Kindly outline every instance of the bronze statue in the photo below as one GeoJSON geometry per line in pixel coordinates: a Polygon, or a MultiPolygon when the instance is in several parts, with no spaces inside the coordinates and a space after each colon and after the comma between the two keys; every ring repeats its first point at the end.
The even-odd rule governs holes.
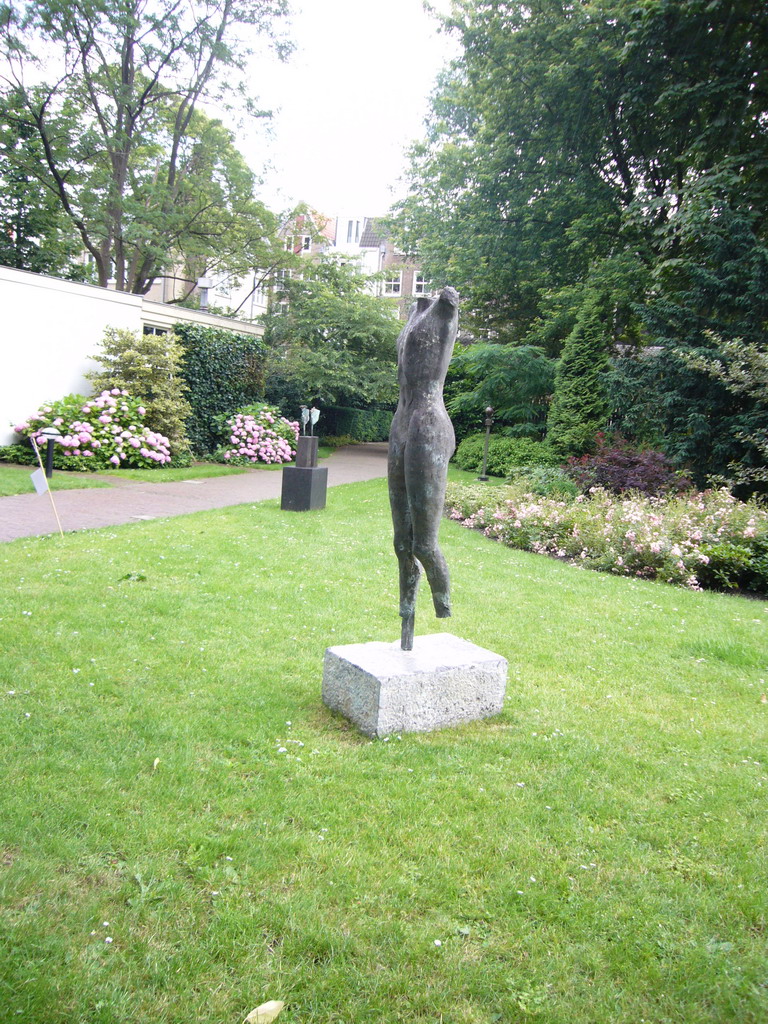
{"type": "Polygon", "coordinates": [[[422,565],[426,573],[437,617],[449,617],[451,613],[448,567],[436,540],[444,505],[448,463],[455,447],[455,435],[443,401],[443,387],[457,332],[459,296],[453,288],[445,287],[437,299],[419,298],[410,311],[409,319],[397,341],[399,400],[390,431],[388,471],[389,493],[394,529],[394,545],[399,564],[401,635],[401,648],[406,651],[413,649],[415,605],[422,565]]]}

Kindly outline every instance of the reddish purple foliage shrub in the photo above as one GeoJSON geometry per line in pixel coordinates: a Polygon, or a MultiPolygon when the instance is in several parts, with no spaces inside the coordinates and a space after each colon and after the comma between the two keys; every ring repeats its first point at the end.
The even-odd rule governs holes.
{"type": "Polygon", "coordinates": [[[692,488],[692,482],[674,468],[666,456],[660,451],[634,449],[620,434],[609,439],[603,434],[597,434],[597,449],[595,453],[569,459],[564,470],[585,493],[597,485],[614,494],[635,491],[651,496],[679,493],[692,488]]]}

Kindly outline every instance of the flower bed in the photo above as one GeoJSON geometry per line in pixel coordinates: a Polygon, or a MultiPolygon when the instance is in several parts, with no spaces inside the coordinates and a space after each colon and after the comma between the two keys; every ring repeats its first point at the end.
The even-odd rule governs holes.
{"type": "Polygon", "coordinates": [[[649,497],[638,494],[615,496],[598,487],[572,500],[557,500],[525,493],[514,487],[488,489],[481,485],[450,485],[445,504],[449,517],[511,547],[562,558],[588,568],[635,577],[660,580],[693,589],[735,587],[760,593],[768,593],[768,510],[756,502],[740,502],[723,489],[670,497],[649,497]]]}
{"type": "Polygon", "coordinates": [[[230,445],[219,450],[216,454],[216,460],[234,465],[260,462],[270,464],[290,462],[295,456],[296,444],[299,433],[299,424],[280,415],[279,409],[266,405],[249,407],[238,412],[232,417],[224,421],[230,445]]]}
{"type": "Polygon", "coordinates": [[[43,428],[49,426],[57,427],[62,436],[57,441],[57,458],[54,463],[61,468],[84,469],[101,469],[113,467],[148,468],[165,465],[172,460],[169,439],[141,423],[146,412],[139,399],[132,398],[126,390],[115,388],[89,399],[81,395],[72,395],[39,409],[23,423],[16,425],[14,430],[23,437],[32,438],[40,445],[46,440],[40,435],[43,428]]]}

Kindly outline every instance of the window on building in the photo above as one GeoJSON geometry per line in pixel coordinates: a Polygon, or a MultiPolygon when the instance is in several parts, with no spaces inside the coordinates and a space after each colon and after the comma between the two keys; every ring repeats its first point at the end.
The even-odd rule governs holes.
{"type": "Polygon", "coordinates": [[[311,247],[311,235],[304,235],[302,238],[302,249],[305,251],[310,251],[311,247]]]}
{"type": "Polygon", "coordinates": [[[383,283],[383,291],[384,295],[397,296],[401,295],[402,291],[402,271],[385,279],[383,283]]]}
{"type": "Polygon", "coordinates": [[[430,284],[422,273],[415,273],[414,277],[413,294],[417,296],[422,295],[427,295],[431,289],[430,288],[430,284]]]}
{"type": "Polygon", "coordinates": [[[354,223],[351,219],[348,222],[347,239],[347,243],[351,243],[353,239],[354,223]]]}
{"type": "Polygon", "coordinates": [[[147,324],[143,324],[143,335],[164,335],[169,333],[169,328],[163,328],[147,324]]]}

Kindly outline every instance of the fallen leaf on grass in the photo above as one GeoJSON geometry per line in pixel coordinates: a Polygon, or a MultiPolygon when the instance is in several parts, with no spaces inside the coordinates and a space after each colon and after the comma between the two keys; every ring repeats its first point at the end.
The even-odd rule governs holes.
{"type": "Polygon", "coordinates": [[[284,1002],[275,1000],[270,1000],[257,1007],[248,1014],[243,1023],[244,1024],[270,1024],[278,1015],[284,1007],[284,1002]]]}

